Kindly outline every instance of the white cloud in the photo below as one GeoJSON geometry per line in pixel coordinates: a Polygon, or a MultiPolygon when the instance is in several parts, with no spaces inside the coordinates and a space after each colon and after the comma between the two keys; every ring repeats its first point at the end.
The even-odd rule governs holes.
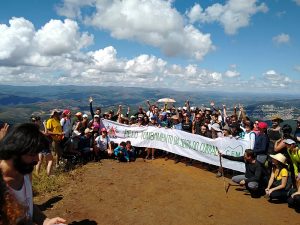
{"type": "Polygon", "coordinates": [[[264,74],[263,79],[255,79],[255,86],[251,80],[229,79],[232,77],[239,77],[239,73],[235,64],[229,65],[229,69],[225,73],[201,68],[197,64],[181,65],[174,64],[170,65],[163,59],[152,55],[142,54],[132,58],[120,58],[116,49],[112,46],[108,46],[102,49],[86,52],[82,49],[93,42],[93,36],[89,34],[80,32],[77,23],[68,19],[63,21],[55,20],[51,20],[38,30],[36,30],[31,22],[23,18],[12,18],[8,26],[4,24],[0,24],[0,84],[27,85],[100,85],[152,87],[171,88],[181,90],[197,90],[200,88],[204,90],[225,90],[231,87],[236,87],[242,89],[252,87],[253,89],[257,88],[257,83],[262,83],[262,88],[275,87],[288,88],[296,82],[287,76],[279,74],[273,70],[269,70],[264,74]]]}
{"type": "Polygon", "coordinates": [[[51,20],[40,29],[36,33],[33,41],[35,41],[38,47],[38,51],[43,55],[59,55],[86,47],[93,43],[93,36],[91,36],[87,33],[79,33],[79,28],[77,22],[67,19],[63,22],[59,20],[51,20]]]}
{"type": "Polygon", "coordinates": [[[300,0],[293,0],[296,4],[300,6],[300,0]]]}
{"type": "Polygon", "coordinates": [[[51,20],[40,29],[36,31],[33,24],[29,21],[23,18],[12,18],[9,22],[9,27],[5,24],[0,24],[0,65],[10,66],[25,65],[46,66],[56,60],[64,54],[72,54],[73,52],[77,52],[82,48],[87,46],[93,42],[93,36],[86,33],[80,33],[77,23],[68,19],[63,22],[59,20],[51,20]]]}
{"type": "Polygon", "coordinates": [[[224,75],[227,77],[232,78],[241,76],[240,75],[240,73],[238,71],[234,70],[227,70],[224,75]]]}
{"type": "Polygon", "coordinates": [[[265,79],[267,83],[265,84],[270,85],[273,87],[286,87],[290,84],[292,83],[292,79],[287,76],[278,73],[274,70],[269,70],[263,74],[263,78],[265,79]]]}
{"type": "Polygon", "coordinates": [[[297,65],[294,67],[295,71],[300,72],[300,65],[297,65]]]}
{"type": "Polygon", "coordinates": [[[200,31],[190,24],[186,24],[184,17],[172,6],[172,1],[158,0],[144,1],[146,0],[108,1],[98,0],[90,1],[88,5],[96,12],[92,15],[83,15],[79,8],[83,7],[79,0],[67,0],[59,10],[60,14],[66,16],[70,15],[74,16],[79,15],[84,18],[85,23],[110,32],[111,36],[117,39],[121,39],[134,40],[161,49],[163,53],[169,56],[186,56],[195,59],[200,60],[214,48],[209,34],[205,34],[200,31]]]}
{"type": "Polygon", "coordinates": [[[282,33],[278,35],[272,38],[274,39],[271,40],[277,44],[286,44],[290,42],[290,38],[288,34],[282,33]]]}
{"type": "Polygon", "coordinates": [[[236,34],[239,29],[248,26],[250,22],[251,17],[257,13],[262,12],[267,13],[268,9],[265,3],[258,4],[256,0],[249,0],[245,1],[235,0],[229,0],[223,5],[217,3],[210,6],[203,10],[199,4],[195,4],[191,9],[191,10],[186,13],[188,17],[192,23],[198,21],[202,23],[206,23],[219,22],[223,26],[226,33],[231,35],[236,34]]]}

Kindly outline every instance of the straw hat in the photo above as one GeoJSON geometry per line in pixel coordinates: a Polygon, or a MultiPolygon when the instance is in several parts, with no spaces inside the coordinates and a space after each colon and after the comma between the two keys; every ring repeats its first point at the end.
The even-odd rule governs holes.
{"type": "Polygon", "coordinates": [[[285,165],[287,165],[286,161],[286,157],[281,153],[278,153],[274,155],[270,155],[270,157],[278,161],[279,162],[280,162],[285,165]]]}
{"type": "Polygon", "coordinates": [[[279,123],[283,122],[283,119],[278,115],[273,115],[271,118],[272,121],[278,121],[279,123]]]}

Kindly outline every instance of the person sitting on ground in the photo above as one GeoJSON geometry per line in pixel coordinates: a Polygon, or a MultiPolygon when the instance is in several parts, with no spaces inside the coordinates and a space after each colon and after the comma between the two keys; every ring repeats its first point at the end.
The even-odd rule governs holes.
{"type": "Polygon", "coordinates": [[[269,155],[272,159],[273,166],[271,175],[268,184],[267,188],[265,190],[266,195],[268,196],[270,200],[272,200],[276,199],[284,202],[287,201],[289,189],[288,179],[289,175],[286,162],[286,158],[282,153],[278,153],[275,155],[269,155]]]}
{"type": "Polygon", "coordinates": [[[120,162],[130,162],[129,156],[127,151],[126,148],[126,144],[125,142],[121,142],[118,147],[117,146],[114,150],[114,153],[119,163],[120,162]]]}
{"type": "Polygon", "coordinates": [[[113,153],[113,152],[110,139],[108,135],[106,127],[101,129],[101,134],[95,139],[96,147],[96,151],[95,153],[97,157],[98,160],[99,158],[99,156],[106,157],[106,156],[111,157],[111,156],[113,153]]]}
{"type": "Polygon", "coordinates": [[[256,158],[252,149],[246,149],[244,155],[244,156],[237,157],[225,155],[221,153],[219,153],[223,158],[236,161],[245,162],[245,174],[243,175],[237,175],[232,177],[232,181],[242,186],[245,186],[246,188],[250,193],[252,197],[257,197],[261,194],[261,190],[263,190],[263,169],[261,164],[257,162],[256,158]]]}
{"type": "MultiPolygon", "coordinates": [[[[0,143],[0,171],[2,171],[3,179],[9,191],[16,199],[20,204],[24,206],[25,210],[23,217],[26,217],[35,224],[42,225],[53,225],[67,222],[63,219],[58,217],[51,219],[47,218],[39,209],[36,205],[33,204],[33,198],[31,178],[31,174],[38,161],[38,153],[40,153],[42,149],[48,148],[49,142],[36,125],[31,123],[26,123],[14,127],[4,138],[0,143]]],[[[17,208],[13,208],[14,212],[16,212],[17,208]]],[[[3,204],[0,204],[0,208],[2,208],[3,204]]]]}
{"type": "Polygon", "coordinates": [[[126,141],[126,149],[128,153],[130,161],[135,161],[136,159],[135,148],[132,146],[130,141],[128,141],[130,140],[126,141]]]}

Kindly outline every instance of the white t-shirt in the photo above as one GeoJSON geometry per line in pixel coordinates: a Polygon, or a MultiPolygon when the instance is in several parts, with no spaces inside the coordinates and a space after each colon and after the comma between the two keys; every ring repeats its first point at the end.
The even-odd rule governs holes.
{"type": "Polygon", "coordinates": [[[98,136],[95,140],[98,148],[102,151],[104,151],[108,149],[108,145],[110,142],[110,138],[108,136],[104,137],[103,138],[101,134],[100,136],[98,136]]]}
{"type": "Polygon", "coordinates": [[[251,149],[253,150],[255,142],[255,140],[256,136],[254,132],[250,131],[252,132],[246,133],[245,134],[243,139],[249,142],[247,142],[248,144],[247,149],[251,149]]]}
{"type": "Polygon", "coordinates": [[[30,218],[32,218],[33,214],[33,201],[32,186],[29,175],[27,174],[28,175],[24,175],[24,182],[22,187],[20,190],[16,190],[11,188],[10,189],[13,195],[15,196],[19,203],[21,203],[26,208],[27,212],[27,216],[30,218]]]}
{"type": "Polygon", "coordinates": [[[62,118],[60,121],[60,123],[63,129],[64,134],[65,134],[64,136],[68,138],[69,136],[70,138],[71,130],[71,120],[69,119],[62,118]]]}

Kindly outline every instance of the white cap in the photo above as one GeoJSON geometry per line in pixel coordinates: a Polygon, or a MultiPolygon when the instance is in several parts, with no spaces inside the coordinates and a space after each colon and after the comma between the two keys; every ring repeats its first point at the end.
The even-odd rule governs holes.
{"type": "Polygon", "coordinates": [[[295,144],[296,142],[294,140],[290,139],[285,139],[283,142],[290,145],[291,144],[295,144]]]}
{"type": "Polygon", "coordinates": [[[82,118],[83,117],[84,118],[88,118],[88,115],[87,114],[83,114],[82,118]]]}
{"type": "Polygon", "coordinates": [[[213,123],[215,124],[211,125],[211,128],[215,130],[216,131],[220,132],[221,131],[220,126],[218,123],[213,123]]]}

